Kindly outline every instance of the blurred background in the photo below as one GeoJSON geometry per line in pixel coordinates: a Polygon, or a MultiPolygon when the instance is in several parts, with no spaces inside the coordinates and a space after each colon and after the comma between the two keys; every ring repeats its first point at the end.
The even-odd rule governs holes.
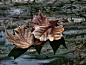
{"type": "Polygon", "coordinates": [[[86,0],[0,0],[0,65],[86,65],[86,32],[86,0]],[[66,49],[62,46],[61,45],[54,56],[53,51],[48,41],[42,49],[41,52],[45,54],[45,55],[42,55],[44,54],[39,55],[34,48],[27,50],[28,51],[16,59],[14,60],[11,56],[9,59],[8,55],[10,52],[15,46],[10,44],[10,43],[6,38],[6,34],[3,27],[3,25],[4,23],[6,27],[8,32],[12,34],[13,34],[13,29],[20,26],[24,25],[24,24],[28,26],[31,21],[32,21],[33,17],[33,15],[38,15],[40,9],[44,16],[45,14],[48,20],[58,20],[62,21],[57,24],[62,25],[64,25],[65,29],[65,31],[63,32],[65,40],[66,46],[67,44],[68,49],[66,49]],[[49,51],[46,50],[46,47],[50,48],[49,49],[49,51]],[[45,58],[47,57],[45,56],[46,54],[49,58],[45,58]]]}

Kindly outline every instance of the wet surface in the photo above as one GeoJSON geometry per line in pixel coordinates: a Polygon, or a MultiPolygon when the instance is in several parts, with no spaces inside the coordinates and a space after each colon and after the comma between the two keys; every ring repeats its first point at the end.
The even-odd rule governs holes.
{"type": "MultiPolygon", "coordinates": [[[[86,30],[86,27],[81,25],[77,25],[74,27],[77,27],[75,30],[73,29],[74,25],[68,26],[70,25],[65,25],[66,28],[68,28],[68,31],[67,29],[63,32],[67,47],[69,48],[67,49],[66,49],[62,46],[60,46],[60,47],[57,51],[55,55],[54,56],[53,51],[48,41],[44,46],[41,51],[41,53],[43,54],[39,55],[34,48],[26,50],[28,51],[16,59],[14,61],[13,57],[9,58],[8,55],[10,51],[11,51],[14,46],[10,44],[10,43],[6,38],[5,39],[6,35],[4,31],[0,31],[0,32],[2,36],[1,38],[0,36],[0,59],[1,57],[0,65],[22,65],[26,64],[25,65],[29,64],[34,65],[44,65],[42,64],[47,65],[53,65],[51,64],[56,65],[56,64],[61,65],[77,65],[79,59],[77,57],[76,53],[74,52],[76,47],[76,45],[78,45],[82,43],[86,42],[85,39],[86,41],[86,32],[85,34],[86,30]],[[49,51],[46,50],[46,47],[50,48],[49,49],[49,51]],[[47,55],[48,57],[48,58],[46,57],[47,55]]],[[[12,34],[13,34],[12,29],[8,29],[7,31],[12,34]]]]}
{"type": "MultiPolygon", "coordinates": [[[[65,40],[66,46],[67,44],[68,49],[65,48],[61,45],[59,49],[57,51],[55,55],[54,56],[53,51],[49,43],[50,42],[45,43],[45,44],[41,51],[41,54],[39,55],[34,48],[28,49],[27,52],[22,55],[16,59],[15,58],[15,61],[13,57],[8,57],[8,55],[10,52],[15,46],[10,44],[10,43],[6,38],[6,34],[4,30],[5,29],[2,29],[3,22],[7,27],[8,28],[7,31],[12,34],[13,34],[13,30],[12,32],[13,27],[11,26],[16,25],[14,28],[20,26],[18,25],[22,25],[26,23],[27,25],[32,21],[27,19],[31,19],[32,16],[30,15],[35,14],[37,14],[39,9],[47,16],[48,20],[53,20],[61,18],[62,20],[62,18],[66,18],[66,19],[70,18],[72,14],[62,14],[63,12],[62,10],[66,11],[67,10],[67,13],[71,13],[70,12],[67,8],[66,10],[60,8],[64,8],[64,6],[62,7],[47,7],[41,6],[42,8],[39,7],[40,5],[36,4],[36,6],[37,7],[32,8],[32,14],[31,13],[31,6],[29,5],[23,5],[23,7],[21,6],[13,6],[12,3],[9,7],[5,8],[6,6],[7,5],[0,6],[1,9],[2,7],[2,10],[0,10],[0,15],[1,13],[0,20],[0,24],[1,22],[0,27],[0,65],[77,65],[85,63],[86,57],[86,50],[84,49],[78,49],[78,52],[76,48],[82,47],[82,44],[86,43],[86,22],[78,23],[76,23],[77,22],[78,22],[80,18],[74,18],[76,19],[75,23],[74,22],[71,23],[70,21],[66,23],[60,23],[65,26],[65,31],[63,32],[65,40]],[[47,52],[46,48],[50,48],[49,49],[47,52]],[[54,11],[55,10],[57,11],[54,11]],[[49,57],[46,57],[47,56],[49,57]],[[38,5],[38,7],[37,6],[38,5]]],[[[76,17],[75,15],[74,17],[76,17]]],[[[81,20],[79,21],[81,22],[81,20]]]]}

